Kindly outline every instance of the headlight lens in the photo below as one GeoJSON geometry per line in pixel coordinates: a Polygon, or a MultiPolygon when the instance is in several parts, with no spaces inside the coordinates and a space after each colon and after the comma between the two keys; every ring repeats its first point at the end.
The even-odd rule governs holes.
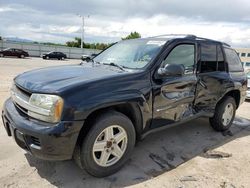
{"type": "Polygon", "coordinates": [[[28,114],[32,117],[48,122],[52,122],[55,123],[60,121],[63,108],[63,103],[64,103],[62,98],[58,96],[54,95],[42,94],[32,94],[29,100],[30,105],[34,106],[36,110],[32,111],[28,111],[28,114]]]}

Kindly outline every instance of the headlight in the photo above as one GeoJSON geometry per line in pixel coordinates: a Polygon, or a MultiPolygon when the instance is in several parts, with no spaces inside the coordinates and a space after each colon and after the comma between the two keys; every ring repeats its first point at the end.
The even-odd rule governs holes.
{"type": "Polygon", "coordinates": [[[33,106],[35,108],[31,111],[28,111],[28,115],[37,119],[49,122],[55,123],[60,121],[63,108],[63,99],[60,97],[55,95],[39,94],[32,94],[29,100],[29,104],[33,106]]]}

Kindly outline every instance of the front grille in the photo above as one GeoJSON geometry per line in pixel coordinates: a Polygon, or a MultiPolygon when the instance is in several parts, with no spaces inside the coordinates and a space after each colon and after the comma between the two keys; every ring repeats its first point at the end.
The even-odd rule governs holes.
{"type": "Polygon", "coordinates": [[[13,85],[11,89],[11,93],[12,99],[15,105],[22,113],[27,114],[28,114],[28,109],[26,107],[29,102],[29,97],[30,99],[31,94],[23,89],[15,85],[13,85]]]}
{"type": "Polygon", "coordinates": [[[33,136],[30,137],[33,144],[39,146],[41,146],[41,144],[39,140],[40,139],[33,136]]]}
{"type": "Polygon", "coordinates": [[[31,96],[31,93],[16,85],[15,85],[17,90],[23,94],[29,97],[31,96]]]}
{"type": "Polygon", "coordinates": [[[22,113],[27,114],[28,114],[28,110],[19,105],[20,104],[14,103],[15,105],[22,113]]]}

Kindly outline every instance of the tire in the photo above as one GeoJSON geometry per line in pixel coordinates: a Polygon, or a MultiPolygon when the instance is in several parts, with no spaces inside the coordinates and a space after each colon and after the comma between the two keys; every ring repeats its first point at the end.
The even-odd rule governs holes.
{"type": "Polygon", "coordinates": [[[49,60],[49,56],[46,56],[46,59],[49,60]]]}
{"type": "Polygon", "coordinates": [[[4,53],[3,55],[1,52],[0,57],[4,57],[4,53]]]}
{"type": "Polygon", "coordinates": [[[209,119],[210,123],[214,130],[219,131],[224,131],[228,130],[231,126],[233,122],[235,116],[236,110],[236,104],[235,99],[229,96],[226,96],[222,101],[218,103],[216,107],[214,116],[213,117],[209,119]]]}
{"type": "Polygon", "coordinates": [[[61,60],[64,60],[66,58],[62,57],[61,56],[61,60]]]}
{"type": "Polygon", "coordinates": [[[84,139],[81,147],[80,158],[83,168],[90,174],[97,177],[104,177],[112,174],[120,170],[125,163],[129,158],[135,145],[136,135],[134,127],[130,119],[126,116],[118,112],[114,111],[110,111],[97,117],[96,121],[94,123],[89,132],[84,139]],[[108,133],[107,136],[112,134],[108,130],[112,130],[114,141],[106,141],[106,133],[108,133]],[[102,143],[105,145],[101,145],[94,153],[94,146],[98,144],[95,143],[102,143]],[[101,156],[106,156],[106,160],[101,160],[101,156]],[[122,135],[119,140],[117,141],[117,135],[122,135]],[[119,146],[120,150],[115,149],[119,146]],[[117,156],[112,155],[116,153],[117,156]],[[104,140],[98,140],[102,138],[104,140]],[[122,140],[121,139],[124,136],[122,140]]]}
{"type": "Polygon", "coordinates": [[[23,53],[20,57],[20,58],[24,58],[24,57],[23,53]]]}

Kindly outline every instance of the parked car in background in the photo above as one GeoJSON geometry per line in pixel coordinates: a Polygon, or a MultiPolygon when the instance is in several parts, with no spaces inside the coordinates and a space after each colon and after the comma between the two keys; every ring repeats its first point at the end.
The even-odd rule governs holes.
{"type": "Polygon", "coordinates": [[[20,49],[12,48],[8,48],[0,51],[0,57],[8,56],[12,56],[22,58],[28,57],[29,56],[28,52],[25,51],[20,49]]]}
{"type": "Polygon", "coordinates": [[[250,70],[247,74],[248,83],[247,88],[247,93],[246,98],[249,99],[250,99],[250,70]]]}
{"type": "Polygon", "coordinates": [[[66,54],[62,53],[63,52],[59,52],[51,51],[53,52],[46,53],[42,55],[42,58],[45,59],[54,59],[63,60],[67,58],[66,54]]]}
{"type": "Polygon", "coordinates": [[[245,72],[249,72],[250,70],[250,62],[242,62],[242,66],[243,66],[245,72]]]}
{"type": "Polygon", "coordinates": [[[66,160],[74,158],[79,166],[94,176],[101,177],[111,175],[120,169],[130,157],[136,142],[151,133],[201,117],[207,117],[212,127],[217,131],[226,131],[231,127],[238,107],[245,101],[247,88],[247,79],[240,60],[235,51],[228,44],[208,39],[201,38],[191,35],[166,35],[154,37],[120,41],[99,54],[88,63],[82,63],[78,65],[58,66],[30,71],[19,75],[14,79],[10,98],[5,102],[2,113],[2,117],[7,134],[13,137],[19,146],[38,158],[46,160],[66,160]]]}
{"type": "Polygon", "coordinates": [[[88,55],[82,55],[81,57],[82,61],[87,61],[88,62],[89,61],[98,55],[99,54],[92,53],[94,54],[88,55]]]}

